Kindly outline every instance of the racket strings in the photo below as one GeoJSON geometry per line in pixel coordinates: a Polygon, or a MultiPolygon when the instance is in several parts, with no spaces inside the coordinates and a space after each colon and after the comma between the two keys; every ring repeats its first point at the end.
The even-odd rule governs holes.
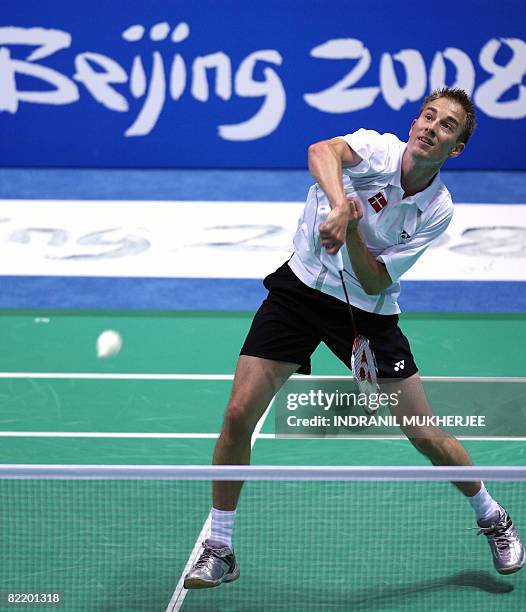
{"type": "Polygon", "coordinates": [[[373,383],[372,373],[373,363],[370,363],[367,353],[368,345],[366,339],[362,336],[358,336],[353,351],[355,355],[356,366],[357,374],[359,378],[366,381],[371,384],[373,383]]]}
{"type": "Polygon", "coordinates": [[[376,387],[377,378],[376,371],[376,364],[374,354],[371,349],[368,341],[365,337],[360,335],[356,339],[353,345],[353,371],[360,381],[367,383],[376,387]]]}

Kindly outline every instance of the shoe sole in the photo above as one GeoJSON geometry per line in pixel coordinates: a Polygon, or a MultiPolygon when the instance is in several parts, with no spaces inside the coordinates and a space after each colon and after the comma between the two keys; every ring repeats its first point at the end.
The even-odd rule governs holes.
{"type": "Polygon", "coordinates": [[[186,589],[197,589],[212,588],[218,586],[224,582],[226,583],[236,581],[240,576],[240,571],[238,566],[232,573],[225,575],[221,580],[215,581],[207,581],[202,579],[196,578],[185,579],[183,586],[186,589]]]}
{"type": "Polygon", "coordinates": [[[507,575],[515,573],[521,570],[523,566],[524,565],[520,565],[520,566],[513,567],[511,568],[507,568],[503,570],[501,569],[497,570],[499,574],[503,575],[507,575]]]}
{"type": "Polygon", "coordinates": [[[498,573],[502,575],[507,575],[515,573],[519,571],[523,568],[524,564],[524,560],[520,565],[514,566],[510,568],[507,568],[497,569],[498,573]]]}
{"type": "Polygon", "coordinates": [[[523,552],[523,554],[521,560],[519,564],[510,568],[507,568],[497,569],[498,573],[502,575],[506,575],[515,573],[521,570],[525,564],[526,562],[526,552],[523,552]]]}

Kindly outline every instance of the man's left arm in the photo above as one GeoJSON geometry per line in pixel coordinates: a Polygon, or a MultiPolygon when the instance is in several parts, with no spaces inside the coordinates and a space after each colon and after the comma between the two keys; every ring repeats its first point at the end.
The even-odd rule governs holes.
{"type": "Polygon", "coordinates": [[[434,240],[438,238],[447,228],[452,218],[453,210],[451,201],[447,202],[441,209],[436,211],[407,242],[389,247],[376,258],[370,253],[358,229],[359,222],[363,215],[360,202],[349,197],[350,219],[347,229],[346,244],[350,260],[355,274],[367,294],[376,295],[382,292],[412,267],[434,240]]]}
{"type": "Polygon", "coordinates": [[[353,270],[361,285],[365,292],[370,295],[376,295],[381,293],[392,284],[392,280],[384,264],[376,259],[369,251],[359,231],[358,226],[359,222],[363,215],[360,202],[354,198],[348,198],[350,220],[347,227],[346,240],[347,249],[353,270]]]}

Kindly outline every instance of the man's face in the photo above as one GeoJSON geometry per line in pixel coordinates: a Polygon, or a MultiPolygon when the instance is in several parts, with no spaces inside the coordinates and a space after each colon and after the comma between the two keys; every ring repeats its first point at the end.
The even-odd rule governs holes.
{"type": "Polygon", "coordinates": [[[461,105],[454,100],[447,98],[438,98],[425,106],[419,117],[412,122],[409,134],[408,147],[413,157],[421,161],[427,161],[433,163],[443,163],[447,158],[458,156],[464,148],[464,143],[458,141],[462,132],[466,118],[465,112],[461,105]]]}

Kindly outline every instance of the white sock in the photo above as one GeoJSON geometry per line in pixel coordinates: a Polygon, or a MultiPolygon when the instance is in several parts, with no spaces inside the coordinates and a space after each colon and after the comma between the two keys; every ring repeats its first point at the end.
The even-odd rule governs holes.
{"type": "Polygon", "coordinates": [[[210,540],[215,544],[225,545],[232,549],[232,537],[236,512],[236,510],[230,511],[224,511],[212,508],[211,513],[211,529],[210,540]]]}
{"type": "Polygon", "coordinates": [[[477,520],[485,519],[499,510],[499,506],[495,500],[490,495],[486,489],[483,482],[481,489],[476,495],[467,498],[475,512],[477,520]]]}

